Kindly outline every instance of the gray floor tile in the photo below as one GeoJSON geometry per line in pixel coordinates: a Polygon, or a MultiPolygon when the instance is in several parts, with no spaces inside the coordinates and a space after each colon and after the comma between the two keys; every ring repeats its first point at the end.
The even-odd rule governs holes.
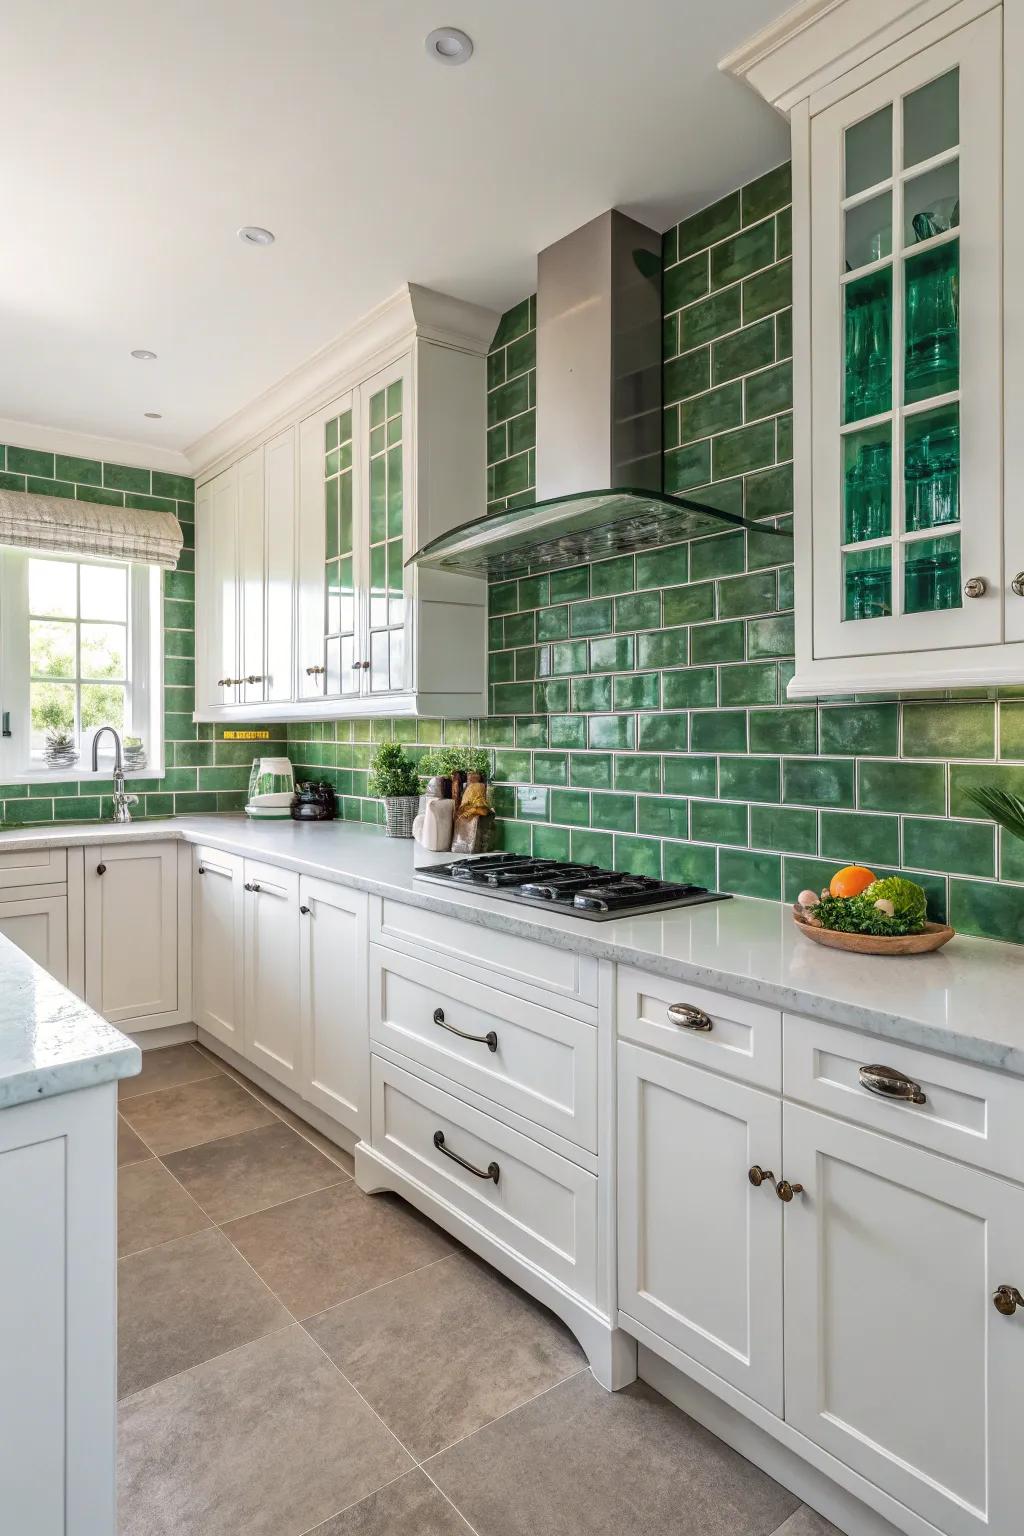
{"type": "Polygon", "coordinates": [[[118,1266],[119,1346],[119,1394],[121,1398],[291,1323],[289,1315],[217,1229],[209,1229],[121,1259],[118,1266]]]}
{"type": "Polygon", "coordinates": [[[575,1377],[432,1459],[426,1469],[480,1536],[658,1536],[771,1536],[799,1505],[797,1499],[641,1382],[618,1394],[608,1394],[586,1373],[575,1377]]]}
{"type": "Polygon", "coordinates": [[[307,1335],[295,1326],[157,1384],[122,1404],[119,1413],[119,1536],[298,1536],[412,1467],[409,1458],[307,1335]]]}
{"type": "Polygon", "coordinates": [[[209,1219],[160,1162],[154,1157],[122,1168],[118,1178],[118,1254],[123,1256],[190,1234],[210,1225],[209,1219]]]}
{"type": "Polygon", "coordinates": [[[191,1043],[143,1051],[141,1072],[133,1077],[120,1080],[118,1084],[118,1096],[121,1100],[138,1097],[143,1094],[217,1075],[220,1069],[213,1060],[202,1053],[191,1043]]]}
{"type": "Polygon", "coordinates": [[[146,1094],[122,1102],[121,1112],[154,1153],[162,1155],[208,1141],[273,1123],[274,1116],[248,1093],[223,1073],[203,1080],[146,1094]]]}
{"type": "Polygon", "coordinates": [[[224,1231],[275,1293],[298,1319],[308,1317],[449,1254],[457,1248],[450,1238],[394,1196],[366,1196],[349,1180],[318,1192],[224,1225],[224,1231]]]}
{"type": "Polygon", "coordinates": [[[445,1498],[421,1472],[415,1471],[404,1476],[316,1528],[309,1536],[472,1536],[471,1529],[445,1498]]]}
{"type": "Polygon", "coordinates": [[[354,1159],[350,1153],[318,1131],[274,1096],[228,1063],[217,1058],[203,1046],[195,1047],[216,1062],[222,1071],[244,1087],[286,1124],[293,1128],[316,1148],[335,1162],[350,1176],[354,1176],[354,1159]]]}
{"type": "Polygon", "coordinates": [[[336,1183],[346,1177],[342,1170],[281,1121],[236,1135],[226,1137],[167,1155],[164,1161],[199,1204],[216,1222],[225,1222],[336,1183]]]}
{"type": "Polygon", "coordinates": [[[586,1367],[586,1360],[571,1334],[556,1318],[476,1259],[463,1252],[329,1310],[306,1325],[347,1377],[414,1456],[423,1460],[586,1367]]]}
{"type": "Polygon", "coordinates": [[[779,1529],[775,1536],[844,1536],[838,1528],[806,1505],[802,1505],[779,1529]]]}
{"type": "Polygon", "coordinates": [[[151,1152],[123,1118],[119,1114],[118,1121],[117,1160],[119,1168],[151,1157],[151,1152]]]}

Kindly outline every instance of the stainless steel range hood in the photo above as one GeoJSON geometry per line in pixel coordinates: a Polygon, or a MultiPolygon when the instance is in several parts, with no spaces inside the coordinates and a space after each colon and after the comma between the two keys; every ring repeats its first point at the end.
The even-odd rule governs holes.
{"type": "Polygon", "coordinates": [[[662,328],[660,235],[613,209],[543,251],[538,258],[537,341],[537,502],[473,520],[427,544],[407,563],[464,574],[501,576],[586,562],[740,526],[777,531],[700,500],[668,495],[662,489],[662,328]]]}

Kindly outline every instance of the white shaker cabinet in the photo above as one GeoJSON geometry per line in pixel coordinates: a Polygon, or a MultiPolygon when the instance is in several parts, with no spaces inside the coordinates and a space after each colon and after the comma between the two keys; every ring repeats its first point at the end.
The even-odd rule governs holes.
{"type": "MultiPolygon", "coordinates": [[[[188,924],[179,924],[178,843],[141,841],[88,847],[85,851],[84,870],[85,902],[85,1000],[112,1024],[133,1031],[190,1019],[191,943],[179,943],[179,930],[186,939],[188,924]]],[[[182,895],[187,913],[188,882],[184,879],[182,895]]]]}
{"type": "Polygon", "coordinates": [[[197,498],[196,610],[197,614],[196,680],[197,715],[206,716],[231,706],[244,706],[250,718],[254,706],[293,697],[295,528],[295,431],[288,429],[199,487],[197,498]]]}
{"type": "Polygon", "coordinates": [[[238,856],[199,846],[195,851],[193,905],[193,939],[196,1025],[236,1051],[243,1051],[243,861],[238,856]]]}
{"type": "Polygon", "coordinates": [[[347,335],[212,435],[217,450],[199,465],[197,500],[197,719],[283,720],[344,715],[467,716],[482,713],[486,704],[485,584],[473,578],[407,567],[408,558],[429,541],[481,515],[486,503],[486,354],[498,319],[494,314],[408,284],[347,335]],[[254,448],[265,430],[288,424],[254,448]]]}
{"type": "Polygon", "coordinates": [[[17,896],[14,900],[0,900],[0,932],[64,985],[68,985],[68,899],[66,894],[50,894],[45,887],[35,891],[0,890],[0,897],[17,896]]]}
{"type": "Polygon", "coordinates": [[[11,1536],[113,1536],[116,1525],[115,1466],[116,1336],[116,1084],[112,1082],[10,1107],[0,1113],[0,1358],[2,1362],[0,1398],[0,1527],[11,1536]]]}
{"type": "Polygon", "coordinates": [[[1005,1316],[993,1304],[997,1286],[1024,1286],[1024,1190],[1010,1182],[789,1103],[783,1111],[787,1171],[806,1191],[785,1208],[786,1419],[789,1424],[949,1536],[1006,1536],[1019,1529],[1024,1500],[1024,1459],[1019,1450],[1021,1385],[1024,1380],[1024,1306],[1005,1316]]]}
{"type": "Polygon", "coordinates": [[[245,859],[243,889],[244,1056],[283,1085],[301,1092],[302,1070],[299,995],[299,877],[291,871],[245,859]]]}
{"type": "Polygon", "coordinates": [[[943,0],[926,5],[905,0],[837,0],[825,7],[800,6],[722,61],[791,118],[793,157],[794,528],[796,564],[796,666],[790,697],[1018,683],[1024,678],[1024,533],[1007,495],[1022,473],[1019,375],[1024,364],[1017,260],[1024,224],[1015,190],[1020,181],[1021,110],[1015,99],[1024,49],[1019,1],[943,0]]]}
{"type": "Polygon", "coordinates": [[[756,1165],[781,1178],[782,1112],[778,1097],[620,1040],[618,1048],[618,1258],[620,1311],[648,1328],[679,1351],[704,1365],[776,1414],[782,1413],[782,1205],[769,1178],[754,1187],[748,1173],[756,1165]]]}
{"type": "Polygon", "coordinates": [[[359,1136],[369,1136],[369,1037],[367,991],[368,919],[365,893],[304,875],[300,883],[301,1020],[303,1079],[300,1091],[307,1100],[359,1136]]]}

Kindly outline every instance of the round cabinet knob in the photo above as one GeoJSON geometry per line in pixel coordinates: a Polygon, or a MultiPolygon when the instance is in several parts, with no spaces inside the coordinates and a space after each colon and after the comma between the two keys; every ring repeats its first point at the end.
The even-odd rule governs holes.
{"type": "Polygon", "coordinates": [[[1024,1297],[1016,1286],[1008,1285],[1000,1285],[996,1290],[993,1296],[993,1303],[997,1311],[1003,1316],[1012,1316],[1019,1305],[1024,1305],[1024,1297]]]}
{"type": "Polygon", "coordinates": [[[306,676],[315,676],[322,675],[325,671],[325,667],[321,665],[306,667],[306,676]]]}
{"type": "Polygon", "coordinates": [[[311,909],[306,905],[300,905],[299,910],[301,915],[309,915],[311,909]]]}
{"type": "Polygon", "coordinates": [[[105,863],[101,862],[96,865],[96,871],[99,876],[102,876],[106,871],[107,867],[105,863]]]}
{"type": "Polygon", "coordinates": [[[1019,597],[1024,597],[1024,570],[1017,573],[1011,582],[1011,588],[1015,595],[1019,597]]]}
{"type": "Polygon", "coordinates": [[[795,1194],[803,1193],[804,1189],[803,1185],[799,1183],[792,1184],[787,1180],[781,1180],[776,1187],[776,1192],[779,1199],[785,1203],[790,1203],[793,1199],[795,1194]]]}
{"type": "Polygon", "coordinates": [[[770,1170],[763,1170],[759,1165],[755,1165],[748,1170],[748,1180],[755,1187],[760,1187],[764,1182],[768,1182],[774,1185],[774,1173],[770,1170]]]}
{"type": "Polygon", "coordinates": [[[987,590],[987,583],[984,578],[978,577],[972,577],[965,582],[963,590],[966,597],[970,599],[974,599],[982,597],[987,590]]]}

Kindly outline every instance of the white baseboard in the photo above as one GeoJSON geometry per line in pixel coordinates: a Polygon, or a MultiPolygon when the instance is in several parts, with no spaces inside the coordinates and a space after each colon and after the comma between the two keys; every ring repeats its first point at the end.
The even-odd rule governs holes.
{"type": "Polygon", "coordinates": [[[160,1048],[175,1044],[196,1041],[198,1033],[195,1023],[177,1023],[136,1031],[127,1031],[131,1039],[144,1051],[160,1048]]]}

